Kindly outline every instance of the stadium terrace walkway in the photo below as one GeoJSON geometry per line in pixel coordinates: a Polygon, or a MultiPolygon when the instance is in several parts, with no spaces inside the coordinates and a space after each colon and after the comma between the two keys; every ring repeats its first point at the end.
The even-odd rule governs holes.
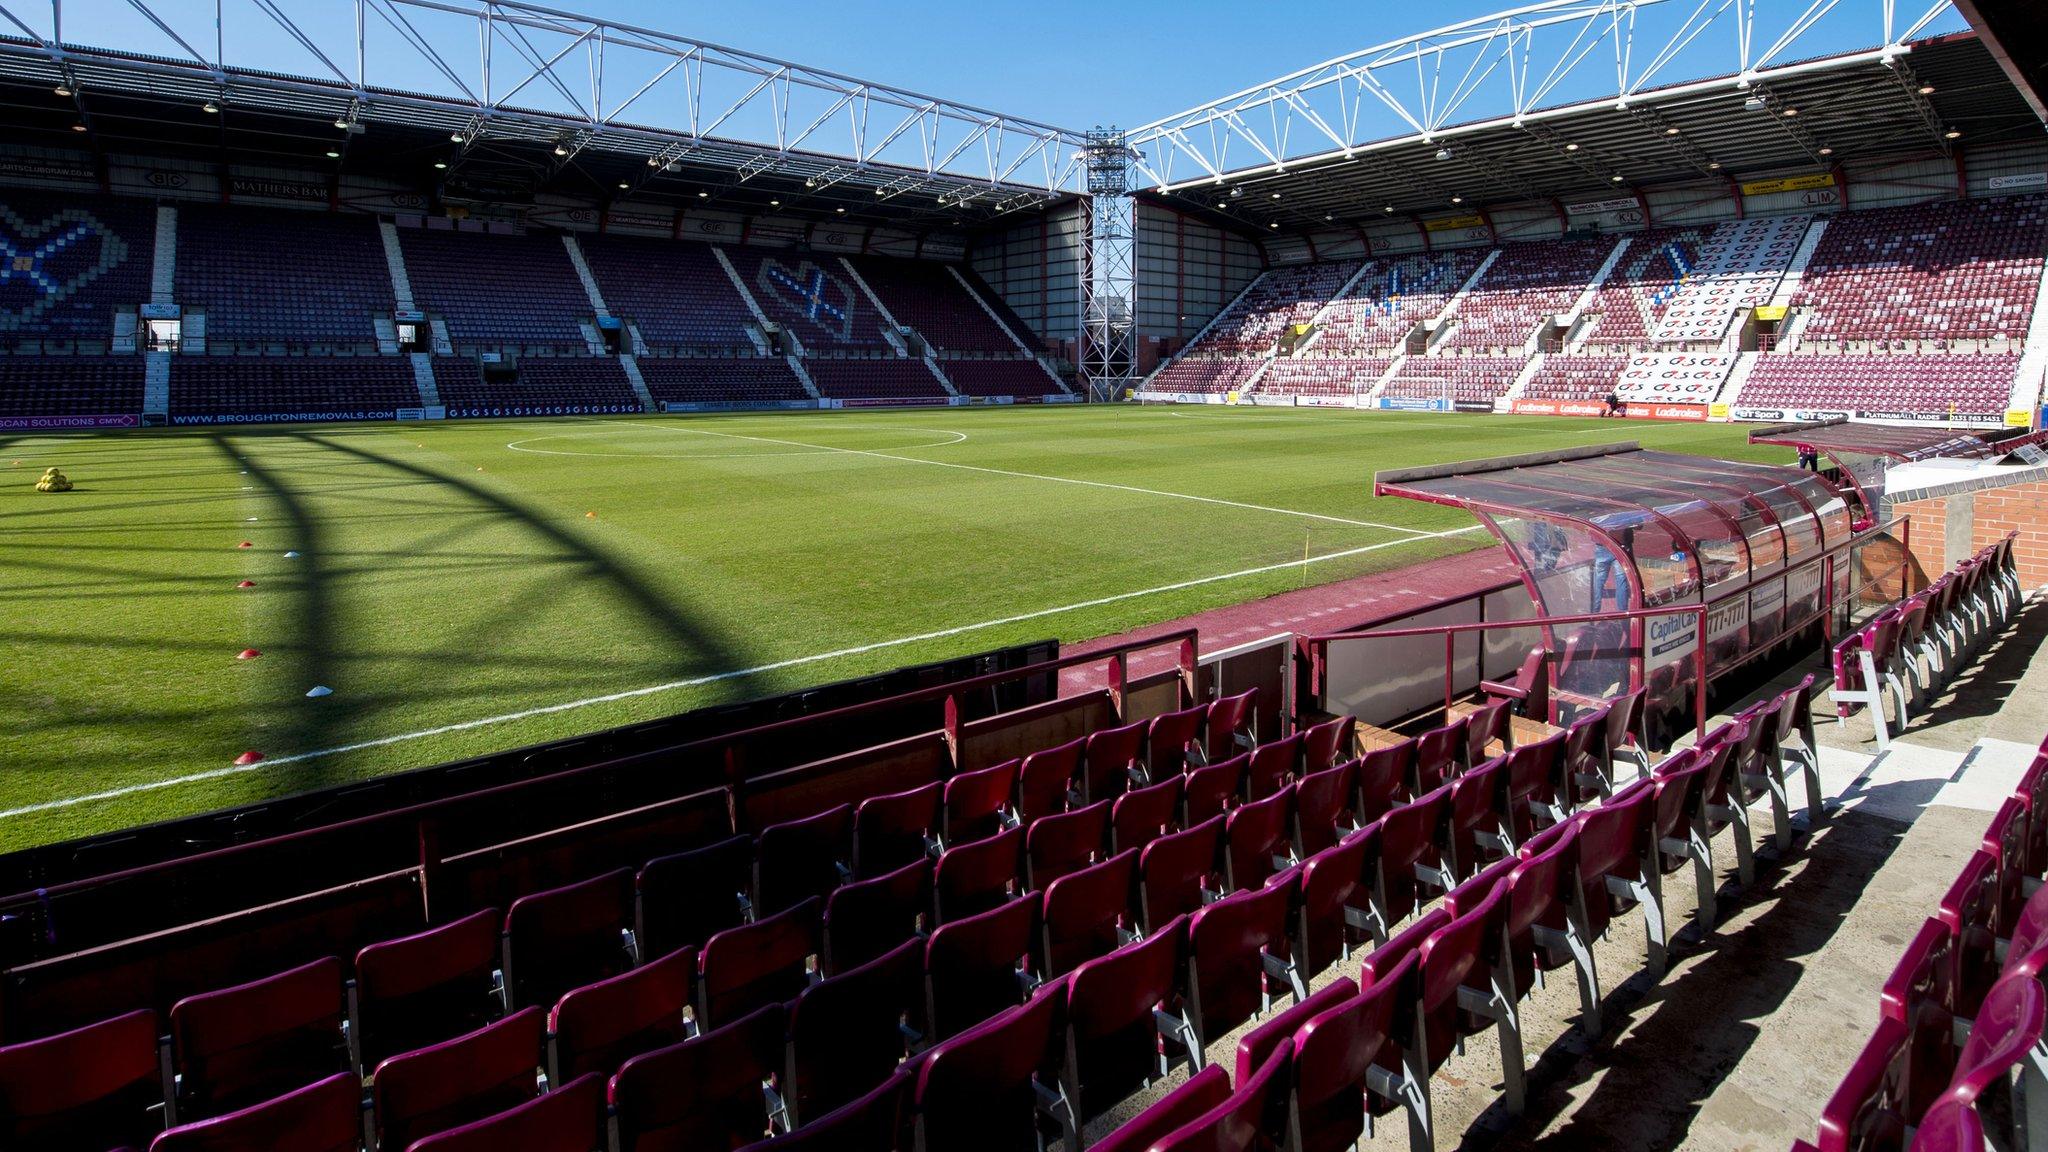
{"type": "MultiPolygon", "coordinates": [[[[1207,655],[1288,632],[1324,633],[1369,627],[1438,607],[1446,598],[1457,599],[1519,581],[1518,571],[1504,548],[1497,547],[1436,559],[1401,568],[1273,596],[1062,647],[1062,655],[1082,655],[1191,628],[1198,630],[1200,652],[1207,655]]],[[[1102,668],[1083,664],[1062,673],[1062,695],[1101,686],[1102,668]]],[[[1131,661],[1130,673],[1134,678],[1169,669],[1174,655],[1163,648],[1143,653],[1131,661]]]]}

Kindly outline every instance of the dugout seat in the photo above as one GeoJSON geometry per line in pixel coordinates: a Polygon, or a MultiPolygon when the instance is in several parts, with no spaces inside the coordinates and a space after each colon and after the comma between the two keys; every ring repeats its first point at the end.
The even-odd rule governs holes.
{"type": "Polygon", "coordinates": [[[1144,760],[1146,778],[1156,781],[1181,774],[1190,762],[1190,752],[1199,760],[1204,746],[1204,728],[1209,706],[1199,705],[1189,708],[1165,713],[1155,717],[1147,724],[1144,760]]]}
{"type": "Polygon", "coordinates": [[[1229,1077],[1220,1065],[1207,1066],[1107,1135],[1089,1145],[1090,1152],[1147,1152],[1179,1129],[1195,1122],[1220,1104],[1227,1102],[1232,1095],[1229,1077]]]}
{"type": "Polygon", "coordinates": [[[1267,1008],[1277,998],[1286,994],[1298,1001],[1306,996],[1305,975],[1294,963],[1288,920],[1297,885],[1294,877],[1285,877],[1286,881],[1231,894],[1193,912],[1188,921],[1188,941],[1184,987],[1188,1020],[1199,1047],[1205,1048],[1267,1008]]]}
{"type": "Polygon", "coordinates": [[[1225,875],[1231,890],[1262,886],[1277,872],[1293,864],[1290,825],[1294,786],[1288,785],[1275,794],[1237,807],[1225,819],[1225,875]]]}
{"type": "Polygon", "coordinates": [[[606,1138],[605,1080],[597,1074],[589,1074],[497,1115],[428,1138],[411,1146],[406,1152],[583,1152],[603,1146],[606,1138]]]}
{"type": "Polygon", "coordinates": [[[843,1106],[883,1084],[907,1053],[906,1022],[922,1017],[923,940],[909,939],[878,958],[808,988],[793,1001],[788,1022],[787,1077],[783,1085],[790,1123],[794,1128],[843,1106]]]}
{"type": "Polygon", "coordinates": [[[1142,848],[1177,827],[1183,796],[1183,777],[1177,772],[1154,783],[1130,789],[1113,802],[1111,818],[1111,852],[1142,848]]]}
{"type": "Polygon", "coordinates": [[[843,804],[805,818],[771,825],[760,829],[755,851],[756,883],[756,916],[771,916],[807,899],[822,899],[850,876],[853,845],[854,806],[843,804]]]}
{"type": "Polygon", "coordinates": [[[936,781],[910,790],[868,797],[860,802],[855,811],[854,876],[868,880],[926,858],[937,836],[945,787],[936,781]]]}
{"type": "Polygon", "coordinates": [[[941,826],[941,840],[947,849],[998,834],[1015,823],[1011,808],[1022,765],[1021,759],[1013,759],[985,769],[958,773],[945,782],[941,826]]]}
{"type": "Polygon", "coordinates": [[[1375,822],[1345,840],[1308,858],[1300,867],[1292,945],[1305,976],[1313,976],[1341,958],[1348,957],[1355,946],[1366,941],[1384,942],[1392,926],[1380,912],[1374,893],[1380,863],[1383,823],[1375,822]]]}
{"type": "Polygon", "coordinates": [[[367,945],[355,955],[355,979],[349,987],[351,1038],[359,1074],[366,1074],[387,1056],[419,1048],[472,1031],[496,1017],[502,1007],[501,990],[494,985],[500,958],[500,913],[494,909],[486,909],[420,933],[367,945]]]}
{"type": "Polygon", "coordinates": [[[150,1109],[163,1101],[163,1086],[158,1060],[156,1016],[146,1008],[51,1036],[0,1047],[0,1145],[21,1152],[62,1152],[75,1148],[142,1147],[164,1124],[150,1109]]]}
{"type": "Polygon", "coordinates": [[[1064,876],[1045,888],[1041,897],[1041,971],[1048,981],[1065,974],[1081,963],[1114,950],[1128,939],[1129,907],[1134,889],[1139,853],[1127,850],[1103,862],[1064,876]]]}
{"type": "Polygon", "coordinates": [[[1175,918],[1195,912],[1217,893],[1220,887],[1215,881],[1219,871],[1225,824],[1224,817],[1215,817],[1186,831],[1163,836],[1146,845],[1139,853],[1137,875],[1139,923],[1148,934],[1175,918]]]}
{"type": "Polygon", "coordinates": [[[1039,900],[1025,898],[1012,900],[991,910],[942,924],[926,943],[924,966],[928,1032],[940,1038],[956,1035],[1021,1003],[1035,982],[1029,957],[1036,951],[1039,900]]]}
{"type": "Polygon", "coordinates": [[[969,1148],[991,1152],[1037,1152],[1040,1146],[1039,1119],[1042,1115],[1059,1129],[1070,1147],[1077,1146],[1078,1123],[1056,1076],[1041,1078],[1057,1038],[1064,1034],[1064,988],[1055,986],[1042,991],[1023,1004],[935,1046],[925,1057],[914,1096],[916,1152],[945,1152],[969,1148]]]}
{"type": "Polygon", "coordinates": [[[933,911],[933,862],[922,859],[888,874],[846,885],[832,892],[824,907],[822,927],[824,971],[834,976],[867,963],[924,931],[933,911]]]}
{"type": "Polygon", "coordinates": [[[1067,809],[1069,794],[1077,789],[1080,766],[1088,739],[1084,737],[1026,756],[1019,769],[1015,807],[1019,819],[1026,824],[1067,809]]]}
{"type": "Polygon", "coordinates": [[[173,1117],[180,1123],[215,1116],[272,1098],[282,1092],[311,1083],[346,1066],[340,961],[328,957],[256,981],[185,998],[173,1006],[170,1015],[171,1062],[175,1092],[173,1117]]]}
{"type": "Polygon", "coordinates": [[[716,1028],[765,1006],[790,1001],[816,980],[816,959],[820,950],[821,904],[815,897],[773,916],[720,933],[706,943],[699,956],[698,986],[700,1027],[716,1028]]]}
{"type": "Polygon", "coordinates": [[[1264,744],[1253,750],[1247,765],[1245,796],[1248,801],[1261,800],[1276,793],[1295,779],[1301,768],[1304,737],[1298,733],[1279,740],[1264,744]]]}
{"type": "Polygon", "coordinates": [[[1150,936],[1077,966],[1067,981],[1065,1066],[1062,1075],[1083,1124],[1107,1111],[1135,1091],[1166,1074],[1171,1047],[1185,1048],[1197,1068],[1203,1058],[1180,1014],[1177,995],[1186,935],[1186,920],[1177,918],[1150,936]]]}
{"type": "Polygon", "coordinates": [[[787,1013],[783,1004],[774,1003],[679,1044],[629,1059],[610,1082],[609,1099],[617,1122],[619,1152],[695,1152],[700,1149],[732,1149],[761,1138],[770,1129],[771,1113],[764,1081],[783,1072],[787,1013]]]}
{"type": "Polygon", "coordinates": [[[1185,776],[1183,790],[1183,824],[1190,827],[1225,812],[1241,800],[1245,787],[1245,777],[1250,761],[1250,753],[1241,753],[1229,758],[1191,769],[1185,776]]]}
{"type": "Polygon", "coordinates": [[[935,864],[933,884],[935,893],[937,923],[943,924],[974,916],[1004,903],[1023,891],[1023,862],[1027,831],[1021,824],[989,838],[951,846],[935,864]]]}
{"type": "Polygon", "coordinates": [[[658,857],[645,863],[636,876],[636,929],[641,950],[648,955],[664,955],[683,947],[699,947],[713,935],[746,922],[752,910],[751,892],[754,884],[754,838],[741,834],[693,851],[658,857]]]}
{"type": "Polygon", "coordinates": [[[634,941],[629,926],[634,922],[633,870],[621,869],[589,880],[524,896],[513,902],[505,918],[503,969],[509,1010],[527,1006],[550,1007],[572,988],[616,975],[634,964],[634,941]]]}
{"type": "Polygon", "coordinates": [[[355,1152],[361,1143],[360,1085],[352,1073],[342,1072],[215,1118],[179,1125],[156,1136],[149,1144],[150,1152],[355,1152]]]}
{"type": "Polygon", "coordinates": [[[1316,724],[1303,731],[1303,770],[1309,772],[1319,771],[1332,767],[1339,759],[1348,759],[1354,756],[1356,717],[1346,715],[1316,724]]]}
{"type": "Polygon", "coordinates": [[[1095,731],[1086,738],[1079,778],[1080,784],[1079,794],[1069,801],[1085,805],[1112,799],[1121,794],[1141,775],[1139,761],[1148,724],[1141,722],[1095,731]]]}
{"type": "Polygon", "coordinates": [[[1357,829],[1357,761],[1345,761],[1329,769],[1302,776],[1295,786],[1291,834],[1295,857],[1304,859],[1335,844],[1357,829]]]}
{"type": "Polygon", "coordinates": [[[1060,878],[1092,865],[1101,859],[1108,837],[1113,802],[1104,800],[1065,813],[1044,817],[1029,825],[1026,835],[1026,877],[1030,890],[1041,891],[1060,878]]]}

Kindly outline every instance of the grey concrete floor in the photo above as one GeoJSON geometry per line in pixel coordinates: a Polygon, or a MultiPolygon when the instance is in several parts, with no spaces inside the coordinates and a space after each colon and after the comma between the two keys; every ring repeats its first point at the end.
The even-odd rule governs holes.
{"type": "MultiPolygon", "coordinates": [[[[1824,690],[1815,698],[1828,815],[1818,832],[1801,834],[1783,860],[1768,848],[1769,811],[1760,812],[1758,876],[1746,890],[1736,883],[1732,832],[1714,842],[1720,923],[1703,939],[1692,922],[1696,900],[1687,872],[1666,878],[1666,917],[1675,935],[1670,968],[1661,982],[1648,979],[1642,912],[1621,916],[1595,950],[1607,1018],[1602,1035],[1590,1037],[1578,1027],[1579,1004],[1570,969],[1562,969],[1524,1002],[1523,1019],[1530,1096],[1523,1116],[1505,1114],[1498,1045],[1492,1032],[1473,1038],[1431,1080],[1440,1149],[1776,1150],[1813,1133],[1822,1106],[1877,1021],[1879,988],[1907,941],[1933,910],[2048,729],[2048,662],[2033,659],[2048,633],[2048,603],[2037,594],[2006,634],[1916,709],[1907,733],[1879,756],[1866,718],[1835,724],[1824,690]]],[[[1087,1127],[1097,1138],[1186,1078],[1180,1070],[1087,1127]]],[[[1367,1149],[1406,1149],[1407,1127],[1398,1113],[1360,1144],[1367,1149]]],[[[1318,977],[1315,987],[1360,968],[1356,956],[1318,977]]],[[[1774,692],[1818,666],[1792,670],[1751,699],[1774,692]]],[[[1212,1044],[1210,1057],[1229,1061],[1237,1036],[1212,1044]]]]}

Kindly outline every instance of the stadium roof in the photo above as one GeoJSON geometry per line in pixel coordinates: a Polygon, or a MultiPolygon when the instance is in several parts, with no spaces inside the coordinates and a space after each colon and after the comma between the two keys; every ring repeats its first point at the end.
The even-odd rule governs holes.
{"type": "Polygon", "coordinates": [[[18,10],[0,1],[0,108],[14,142],[97,153],[198,158],[224,164],[340,170],[439,188],[445,197],[516,202],[544,192],[600,202],[630,199],[857,223],[889,222],[927,228],[968,225],[1067,198],[1079,187],[1084,134],[707,42],[504,0],[380,0],[364,5],[205,7],[206,26],[194,28],[191,7],[168,0],[137,0],[95,19],[85,34],[124,45],[118,49],[80,45],[60,0],[43,11],[18,10]]]}
{"type": "Polygon", "coordinates": [[[1191,213],[1244,229],[1306,231],[1389,217],[1441,217],[1501,204],[1634,196],[1643,187],[1681,182],[1726,181],[1796,169],[1828,173],[1847,162],[1912,153],[1936,154],[2039,136],[2042,122],[1979,36],[1966,28],[1944,0],[1894,18],[1885,0],[1769,5],[1681,5],[1658,0],[1547,0],[1538,4],[1366,49],[1136,129],[1131,134],[1148,195],[1191,213]],[[1841,28],[1822,24],[1830,15],[1859,17],[1841,28]]]}

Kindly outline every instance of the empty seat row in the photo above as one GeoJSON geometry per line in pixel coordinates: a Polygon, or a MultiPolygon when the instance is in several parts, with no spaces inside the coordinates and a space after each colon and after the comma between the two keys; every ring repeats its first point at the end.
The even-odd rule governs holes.
{"type": "Polygon", "coordinates": [[[1878,748],[1883,749],[1909,725],[1911,707],[1957,673],[1974,650],[2009,624],[2022,599],[2014,557],[2016,532],[1983,549],[1919,593],[1880,610],[1867,623],[1835,644],[1832,653],[1834,678],[1831,694],[1839,724],[1864,707],[1869,711],[1878,748]],[[1885,705],[1888,698],[1892,705],[1889,717],[1885,705]]]}

